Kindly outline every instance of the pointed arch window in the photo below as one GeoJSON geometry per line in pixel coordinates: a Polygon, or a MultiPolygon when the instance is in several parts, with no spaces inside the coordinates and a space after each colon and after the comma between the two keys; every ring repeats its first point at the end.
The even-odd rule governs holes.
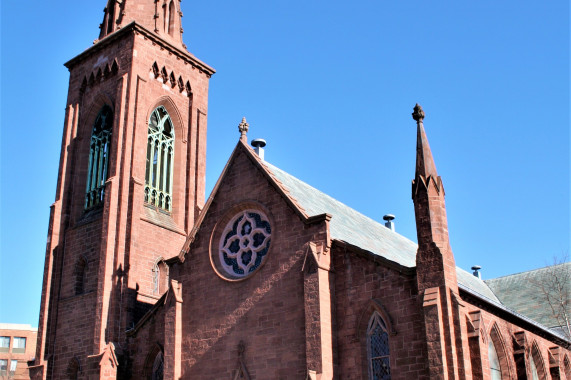
{"type": "Polygon", "coordinates": [[[149,120],[148,129],[148,139],[146,163],[145,186],[145,202],[158,207],[167,211],[172,211],[172,197],[174,153],[174,140],[175,138],[173,125],[170,117],[164,106],[159,106],[153,111],[149,120]]]}
{"type": "Polygon", "coordinates": [[[378,313],[374,312],[369,322],[367,330],[367,344],[369,371],[369,380],[391,380],[390,369],[389,336],[387,330],[386,324],[378,313]]]}
{"type": "Polygon", "coordinates": [[[171,0],[171,1],[169,5],[168,15],[169,13],[168,20],[168,34],[172,36],[174,35],[175,12],[175,8],[174,1],[171,0]]]}
{"type": "Polygon", "coordinates": [[[492,339],[489,339],[488,350],[488,354],[490,370],[490,375],[492,380],[502,380],[502,373],[501,369],[500,362],[497,351],[492,339]]]}
{"type": "Polygon", "coordinates": [[[83,257],[81,257],[76,264],[75,273],[75,294],[78,295],[82,294],[86,292],[87,274],[87,260],[83,257]]]}
{"type": "Polygon", "coordinates": [[[160,260],[154,264],[151,272],[152,276],[152,294],[157,295],[162,294],[166,289],[166,285],[168,281],[167,275],[167,267],[164,261],[160,260]]]}
{"type": "Polygon", "coordinates": [[[110,148],[112,132],[113,113],[110,107],[106,105],[100,111],[93,126],[90,144],[90,152],[87,176],[85,203],[85,209],[90,209],[102,203],[104,197],[105,185],[108,175],[108,171],[110,148]]]}
{"type": "Polygon", "coordinates": [[[163,380],[164,365],[164,361],[162,351],[159,351],[154,360],[152,369],[151,380],[163,380]]]}

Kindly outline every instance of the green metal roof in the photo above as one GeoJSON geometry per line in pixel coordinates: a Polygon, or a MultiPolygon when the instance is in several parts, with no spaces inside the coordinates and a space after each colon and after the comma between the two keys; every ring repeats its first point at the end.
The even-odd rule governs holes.
{"type": "Polygon", "coordinates": [[[569,296],[571,296],[571,263],[561,264],[484,281],[492,290],[504,305],[550,328],[558,328],[561,324],[553,315],[552,309],[547,301],[547,297],[543,290],[550,292],[552,296],[566,295],[567,309],[568,315],[571,315],[571,302],[569,302],[569,296]],[[551,288],[558,279],[562,287],[562,291],[551,289],[551,288]]]}
{"type": "MultiPolygon", "coordinates": [[[[267,162],[263,162],[264,165],[309,217],[326,213],[332,215],[330,223],[330,233],[332,239],[347,243],[374,254],[407,268],[416,268],[416,260],[417,244],[403,236],[387,228],[382,224],[362,214],[267,162]]],[[[495,302],[499,302],[499,300],[483,281],[458,267],[457,269],[458,282],[474,292],[495,302]]]]}

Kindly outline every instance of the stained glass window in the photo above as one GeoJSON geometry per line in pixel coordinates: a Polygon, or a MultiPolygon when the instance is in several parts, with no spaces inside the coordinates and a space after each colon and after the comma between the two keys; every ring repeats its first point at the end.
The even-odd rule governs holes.
{"type": "Polygon", "coordinates": [[[271,239],[271,227],[267,217],[259,211],[255,210],[246,210],[235,216],[227,225],[220,240],[219,255],[220,262],[225,271],[233,277],[245,277],[256,270],[262,263],[269,250],[271,239]]]}
{"type": "Polygon", "coordinates": [[[145,188],[145,202],[151,204],[168,211],[172,211],[172,197],[174,154],[174,128],[170,116],[164,107],[160,106],[152,112],[148,126],[147,156],[146,161],[145,188]]]}
{"type": "Polygon", "coordinates": [[[390,369],[389,338],[385,324],[383,320],[377,312],[375,312],[369,322],[367,333],[367,343],[370,380],[391,380],[390,369]]]}
{"type": "Polygon", "coordinates": [[[105,182],[108,176],[108,169],[112,129],[113,113],[110,107],[106,105],[100,111],[95,121],[92,131],[90,146],[89,167],[88,165],[85,203],[85,209],[90,209],[100,204],[104,198],[105,182]]]}

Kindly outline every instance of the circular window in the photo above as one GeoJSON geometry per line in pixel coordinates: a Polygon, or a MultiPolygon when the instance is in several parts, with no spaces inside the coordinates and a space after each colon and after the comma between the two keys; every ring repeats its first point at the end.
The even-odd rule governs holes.
{"type": "Polygon", "coordinates": [[[215,269],[224,277],[235,280],[242,279],[248,276],[261,266],[265,259],[270,248],[271,236],[271,229],[269,218],[262,212],[258,210],[249,209],[241,211],[232,217],[225,227],[220,236],[219,240],[217,256],[212,251],[212,258],[215,269]]]}

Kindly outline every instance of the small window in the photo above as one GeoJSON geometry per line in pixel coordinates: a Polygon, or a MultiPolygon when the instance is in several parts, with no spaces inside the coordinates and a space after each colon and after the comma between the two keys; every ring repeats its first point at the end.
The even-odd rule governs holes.
{"type": "Polygon", "coordinates": [[[82,294],[86,292],[87,274],[87,262],[85,258],[81,257],[78,261],[76,265],[75,272],[75,294],[78,295],[82,294]]]}
{"type": "Polygon", "coordinates": [[[24,337],[14,337],[13,347],[12,349],[12,353],[25,353],[26,345],[26,338],[24,337]]]}
{"type": "Polygon", "coordinates": [[[380,315],[375,311],[369,322],[367,333],[367,343],[370,380],[391,380],[390,369],[389,338],[386,325],[380,315]]]}
{"type": "Polygon", "coordinates": [[[156,356],[153,363],[152,374],[151,379],[154,380],[163,380],[163,373],[164,363],[163,356],[162,352],[159,351],[159,352],[156,356]]]}
{"type": "Polygon", "coordinates": [[[67,379],[70,380],[78,380],[79,376],[80,365],[78,360],[75,358],[71,359],[71,360],[68,365],[67,372],[67,379]]]}
{"type": "Polygon", "coordinates": [[[164,293],[166,284],[168,280],[167,279],[167,267],[165,263],[161,259],[161,261],[156,262],[153,266],[151,274],[152,274],[152,295],[158,295],[164,293]]]}
{"type": "Polygon", "coordinates": [[[170,116],[164,107],[160,106],[153,111],[149,120],[148,129],[148,138],[145,181],[145,202],[167,211],[171,211],[172,207],[173,170],[174,160],[174,128],[170,116]]]}
{"type": "Polygon", "coordinates": [[[89,162],[87,174],[87,178],[85,204],[85,209],[90,209],[102,203],[104,197],[105,183],[107,179],[112,129],[113,113],[110,107],[106,105],[102,108],[97,117],[93,126],[90,145],[89,162]]]}
{"type": "Polygon", "coordinates": [[[0,336],[0,352],[9,352],[10,344],[10,337],[6,336],[0,336]]]}
{"type": "Polygon", "coordinates": [[[10,362],[10,367],[9,374],[10,376],[14,376],[17,368],[17,365],[18,361],[12,359],[10,362]]]}
{"type": "Polygon", "coordinates": [[[6,359],[0,359],[0,376],[4,376],[7,374],[8,362],[6,359]]]}
{"type": "Polygon", "coordinates": [[[174,35],[175,12],[175,10],[174,1],[171,1],[169,5],[169,9],[168,26],[168,34],[172,36],[174,35]]]}

